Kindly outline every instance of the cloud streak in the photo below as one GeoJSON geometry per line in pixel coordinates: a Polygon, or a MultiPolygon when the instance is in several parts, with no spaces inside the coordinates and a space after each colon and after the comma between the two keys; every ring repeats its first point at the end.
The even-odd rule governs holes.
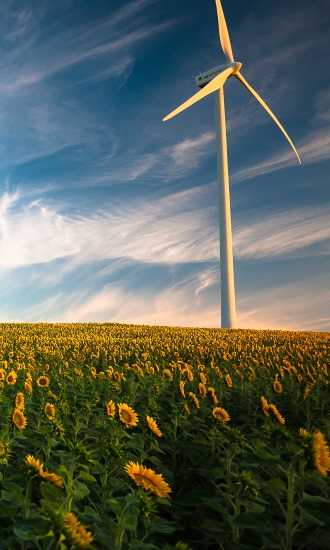
{"type": "MultiPolygon", "coordinates": [[[[25,205],[17,192],[13,194],[5,193],[0,202],[0,227],[2,235],[0,246],[0,268],[9,269],[41,263],[47,263],[60,258],[67,258],[72,270],[80,265],[105,259],[128,259],[135,262],[172,265],[218,261],[219,255],[217,220],[217,208],[211,205],[216,193],[215,187],[210,184],[156,199],[141,200],[131,205],[109,205],[108,209],[90,214],[62,214],[59,208],[51,207],[42,201],[31,201],[25,205]]],[[[253,217],[257,213],[249,212],[249,220],[234,227],[234,243],[235,255],[238,259],[286,257],[303,257],[312,253],[306,247],[314,247],[312,254],[329,254],[330,227],[327,222],[329,207],[325,205],[321,207],[280,212],[262,219],[253,217]]]]}

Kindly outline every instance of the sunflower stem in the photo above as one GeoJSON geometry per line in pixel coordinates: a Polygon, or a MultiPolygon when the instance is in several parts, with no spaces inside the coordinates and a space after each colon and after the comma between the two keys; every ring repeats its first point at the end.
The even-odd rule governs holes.
{"type": "Polygon", "coordinates": [[[65,510],[66,508],[66,514],[70,513],[73,497],[72,492],[73,480],[73,476],[75,468],[75,457],[74,454],[71,463],[70,469],[68,472],[66,484],[66,505],[65,510]]]}
{"type": "MultiPolygon", "coordinates": [[[[33,479],[32,476],[29,480],[26,491],[25,499],[24,500],[24,504],[29,504],[31,500],[32,490],[33,483],[33,479]]],[[[25,519],[29,518],[30,514],[30,509],[25,507],[23,515],[25,519]]]]}
{"type": "Polygon", "coordinates": [[[294,502],[294,494],[295,482],[294,478],[295,472],[295,462],[292,460],[288,474],[288,481],[287,500],[286,523],[285,549],[286,550],[292,550],[292,541],[294,529],[293,530],[294,502]]]}

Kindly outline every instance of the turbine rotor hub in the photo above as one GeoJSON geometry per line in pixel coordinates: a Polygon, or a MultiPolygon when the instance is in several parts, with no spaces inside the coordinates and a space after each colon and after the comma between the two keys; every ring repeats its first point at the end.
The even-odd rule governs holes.
{"type": "Polygon", "coordinates": [[[238,62],[233,62],[228,65],[228,66],[233,68],[233,74],[235,74],[241,69],[242,65],[242,63],[238,62]]]}

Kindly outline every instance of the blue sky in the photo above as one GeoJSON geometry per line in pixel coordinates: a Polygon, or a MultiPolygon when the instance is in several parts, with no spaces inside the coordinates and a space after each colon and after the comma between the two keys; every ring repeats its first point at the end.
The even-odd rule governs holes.
{"type": "MultiPolygon", "coordinates": [[[[108,322],[213,327],[220,326],[220,283],[214,99],[211,95],[165,123],[162,118],[197,91],[194,76],[226,61],[220,46],[214,0],[132,0],[72,0],[44,1],[0,0],[0,236],[0,322],[108,322]]],[[[288,142],[265,111],[235,78],[225,84],[235,266],[237,326],[243,328],[327,331],[330,327],[330,208],[329,179],[330,166],[329,5],[328,0],[222,1],[235,59],[243,63],[242,74],[276,114],[299,151],[303,163],[300,167],[288,142]]]]}

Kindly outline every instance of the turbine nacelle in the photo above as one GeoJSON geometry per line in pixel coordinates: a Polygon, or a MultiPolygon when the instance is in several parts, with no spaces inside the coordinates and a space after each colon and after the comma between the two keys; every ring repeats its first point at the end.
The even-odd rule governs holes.
{"type": "Polygon", "coordinates": [[[202,88],[212,80],[218,75],[228,68],[232,68],[234,75],[242,66],[242,64],[238,62],[229,62],[231,63],[224,64],[213,68],[195,77],[195,81],[198,87],[202,88]]]}

